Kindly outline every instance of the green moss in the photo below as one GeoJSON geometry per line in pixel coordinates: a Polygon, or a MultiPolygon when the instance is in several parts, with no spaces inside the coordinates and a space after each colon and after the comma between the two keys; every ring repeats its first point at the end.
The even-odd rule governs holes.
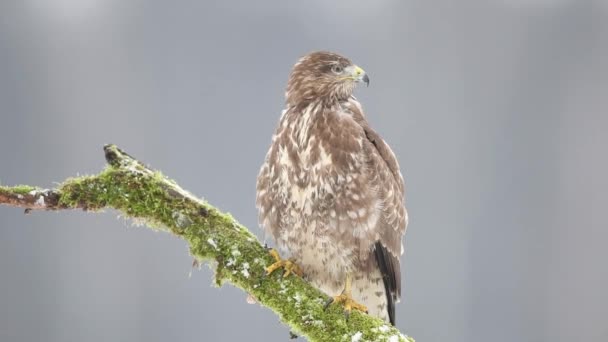
{"type": "Polygon", "coordinates": [[[22,195],[26,195],[33,191],[38,190],[40,190],[38,188],[27,185],[17,185],[10,187],[0,186],[0,189],[4,191],[9,191],[16,194],[22,195]]]}
{"type": "MultiPolygon", "coordinates": [[[[229,214],[224,214],[204,201],[196,199],[179,188],[176,183],[158,172],[152,172],[113,146],[107,146],[106,157],[110,153],[112,166],[106,168],[99,175],[67,179],[59,188],[61,195],[59,202],[62,207],[96,211],[108,207],[115,208],[128,217],[144,221],[148,225],[180,236],[190,245],[190,253],[199,261],[214,260],[217,264],[215,281],[218,286],[227,281],[255,296],[261,304],[270,308],[296,333],[308,337],[310,341],[351,341],[351,336],[359,331],[363,333],[361,341],[388,341],[388,336],[399,335],[399,331],[380,320],[354,311],[347,322],[341,309],[333,306],[324,311],[325,295],[301,279],[293,276],[284,279],[278,271],[267,277],[264,268],[273,261],[266,250],[252,233],[239,223],[229,214]]],[[[15,192],[26,193],[36,188],[25,186],[10,189],[15,192]]]]}

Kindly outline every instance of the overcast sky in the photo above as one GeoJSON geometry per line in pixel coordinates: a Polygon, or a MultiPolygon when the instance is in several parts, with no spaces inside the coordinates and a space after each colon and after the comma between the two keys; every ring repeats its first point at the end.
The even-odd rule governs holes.
{"type": "MultiPolygon", "coordinates": [[[[598,341],[608,341],[607,203],[608,145],[608,2],[604,0],[382,1],[201,1],[27,0],[0,2],[0,183],[10,185],[23,183],[50,187],[69,176],[98,172],[104,165],[101,146],[112,142],[178,181],[182,186],[232,214],[262,238],[256,222],[255,179],[283,105],[283,94],[289,70],[298,57],[313,50],[332,50],[346,55],[369,72],[371,86],[356,91],[373,126],[394,148],[406,178],[410,224],[405,241],[403,301],[397,307],[397,327],[420,341],[598,341]]],[[[132,226],[112,211],[101,214],[75,212],[22,214],[21,210],[1,207],[0,212],[0,334],[1,341],[287,341],[288,331],[268,309],[246,303],[244,293],[228,285],[214,289],[208,267],[189,275],[191,262],[185,243],[170,235],[132,226]]]]}

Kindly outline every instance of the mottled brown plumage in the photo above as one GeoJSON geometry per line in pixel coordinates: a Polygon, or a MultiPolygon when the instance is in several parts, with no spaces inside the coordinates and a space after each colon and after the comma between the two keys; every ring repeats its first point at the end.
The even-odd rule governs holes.
{"type": "Polygon", "coordinates": [[[401,286],[399,257],[402,253],[401,240],[407,225],[407,214],[404,204],[404,184],[395,155],[384,141],[369,125],[358,101],[351,95],[357,82],[369,80],[364,72],[347,58],[328,52],[314,52],[300,59],[293,68],[287,85],[286,104],[257,180],[257,204],[261,225],[274,240],[283,257],[291,257],[302,267],[305,277],[329,295],[337,295],[342,291],[347,273],[352,276],[352,297],[369,308],[369,313],[394,323],[394,305],[400,298],[401,286]]]}

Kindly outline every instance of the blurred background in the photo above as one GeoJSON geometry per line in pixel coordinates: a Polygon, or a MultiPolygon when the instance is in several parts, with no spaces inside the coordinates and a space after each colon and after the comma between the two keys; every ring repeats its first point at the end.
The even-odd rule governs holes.
{"type": "MultiPolygon", "coordinates": [[[[394,148],[406,176],[410,224],[405,241],[403,302],[397,307],[397,327],[420,341],[608,341],[607,193],[608,156],[608,0],[347,1],[232,1],[6,0],[0,2],[0,182],[5,185],[28,184],[50,187],[69,176],[98,172],[104,165],[102,144],[114,143],[178,181],[182,186],[232,214],[261,237],[254,203],[255,179],[283,105],[283,93],[290,68],[300,55],[325,48],[348,56],[369,72],[372,86],[355,91],[374,126],[394,148]]],[[[36,212],[26,217],[20,209],[0,207],[0,341],[287,341],[289,332],[268,309],[246,303],[244,293],[228,285],[214,289],[207,266],[188,277],[192,265],[185,243],[170,235],[132,226],[111,210],[104,214],[36,212]]]]}

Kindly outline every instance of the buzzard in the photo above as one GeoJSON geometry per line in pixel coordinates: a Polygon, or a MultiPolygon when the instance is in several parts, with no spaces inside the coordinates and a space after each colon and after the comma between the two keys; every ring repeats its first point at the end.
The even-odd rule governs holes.
{"type": "Polygon", "coordinates": [[[404,183],[395,155],[382,138],[370,126],[365,117],[361,105],[351,94],[359,82],[370,83],[365,71],[340,54],[328,52],[313,52],[301,58],[292,69],[286,89],[286,105],[258,176],[256,201],[261,225],[274,240],[278,250],[271,251],[277,262],[266,269],[269,274],[280,267],[285,269],[285,276],[291,273],[302,274],[314,285],[334,298],[330,302],[340,303],[348,315],[352,309],[366,312],[395,324],[395,305],[401,295],[400,256],[403,252],[402,239],[406,229],[408,217],[404,204],[404,183]]]}

